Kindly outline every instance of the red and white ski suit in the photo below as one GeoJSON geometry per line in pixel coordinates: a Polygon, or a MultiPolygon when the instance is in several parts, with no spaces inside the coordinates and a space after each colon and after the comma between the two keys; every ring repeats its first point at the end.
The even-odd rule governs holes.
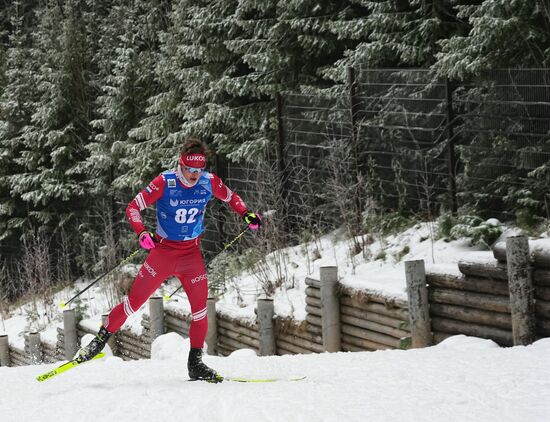
{"type": "Polygon", "coordinates": [[[192,318],[189,335],[192,348],[203,348],[208,327],[206,303],[208,294],[208,279],[200,249],[200,239],[204,229],[204,217],[207,203],[213,197],[228,203],[235,212],[243,216],[247,211],[246,206],[238,195],[234,193],[214,173],[204,172],[194,186],[190,187],[184,185],[177,176],[176,171],[167,171],[158,176],[141,192],[131,201],[126,210],[126,214],[134,231],[138,234],[146,230],[141,217],[141,212],[155,202],[157,207],[156,247],[152,249],[139,271],[128,295],[122,302],[113,308],[104,324],[106,329],[112,333],[116,332],[131,314],[137,311],[168,277],[175,276],[179,279],[188,297],[191,306],[192,318]]]}

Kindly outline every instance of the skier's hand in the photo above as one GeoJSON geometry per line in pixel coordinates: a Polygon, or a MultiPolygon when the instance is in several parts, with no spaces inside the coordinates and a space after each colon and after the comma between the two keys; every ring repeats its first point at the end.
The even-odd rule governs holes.
{"type": "Polygon", "coordinates": [[[252,230],[257,230],[261,227],[262,223],[260,215],[252,212],[247,212],[243,215],[243,219],[248,226],[252,230]]]}
{"type": "Polygon", "coordinates": [[[153,234],[150,232],[145,230],[139,234],[139,242],[141,247],[146,250],[150,250],[154,248],[155,248],[155,243],[153,239],[153,234]]]}

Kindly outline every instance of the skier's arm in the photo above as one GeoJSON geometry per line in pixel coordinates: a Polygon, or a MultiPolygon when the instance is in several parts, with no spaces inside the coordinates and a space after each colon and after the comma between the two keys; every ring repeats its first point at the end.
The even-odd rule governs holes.
{"type": "Polygon", "coordinates": [[[210,176],[211,178],[212,192],[215,197],[225,202],[238,214],[242,216],[248,212],[247,207],[243,200],[241,199],[239,195],[229,189],[217,175],[211,173],[210,176]]]}
{"type": "Polygon", "coordinates": [[[126,215],[132,228],[138,236],[139,235],[147,230],[142,222],[141,211],[142,211],[162,197],[165,186],[165,180],[163,176],[159,175],[129,203],[126,209],[126,215]]]}

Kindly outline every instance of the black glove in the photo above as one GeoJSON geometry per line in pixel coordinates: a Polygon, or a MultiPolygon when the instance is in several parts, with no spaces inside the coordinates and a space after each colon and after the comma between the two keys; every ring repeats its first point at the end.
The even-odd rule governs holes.
{"type": "Polygon", "coordinates": [[[251,212],[247,212],[243,215],[243,219],[248,225],[251,230],[257,230],[261,227],[262,223],[261,218],[258,214],[251,212]]]}

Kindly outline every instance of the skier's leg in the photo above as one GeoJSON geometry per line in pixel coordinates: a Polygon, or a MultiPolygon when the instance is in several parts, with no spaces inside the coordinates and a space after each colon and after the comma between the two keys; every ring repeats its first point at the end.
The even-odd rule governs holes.
{"type": "Polygon", "coordinates": [[[137,311],[150,296],[170,274],[171,268],[164,264],[165,258],[165,253],[162,253],[161,248],[155,248],[151,252],[137,274],[128,296],[124,298],[123,302],[114,307],[94,339],[86,346],[79,350],[77,359],[81,361],[86,361],[91,359],[99,353],[105,346],[111,335],[119,329],[130,315],[137,311]]]}
{"type": "Polygon", "coordinates": [[[207,308],[206,304],[208,293],[208,278],[202,257],[198,248],[185,256],[185,269],[176,274],[180,280],[190,302],[192,314],[192,320],[189,333],[191,348],[188,360],[188,367],[189,377],[193,380],[205,380],[211,382],[220,382],[224,380],[217,372],[210,368],[202,362],[202,350],[208,329],[207,308]]]}
{"type": "Polygon", "coordinates": [[[123,301],[112,309],[107,318],[104,325],[108,332],[113,333],[119,330],[129,316],[138,311],[145,302],[171,273],[171,267],[167,262],[167,255],[165,250],[161,246],[152,249],[135,278],[131,288],[127,296],[123,298],[123,301]]]}

